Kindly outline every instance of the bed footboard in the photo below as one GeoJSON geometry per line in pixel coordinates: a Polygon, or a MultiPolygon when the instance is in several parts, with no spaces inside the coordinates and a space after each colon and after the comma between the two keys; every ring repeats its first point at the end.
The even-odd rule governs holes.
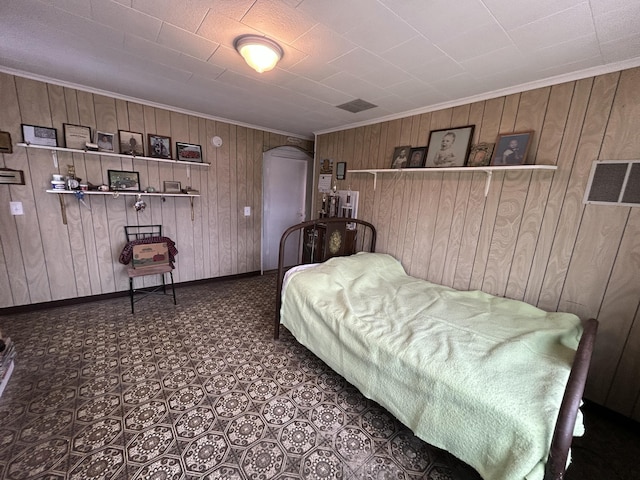
{"type": "Polygon", "coordinates": [[[308,263],[317,263],[334,256],[342,256],[349,255],[359,252],[375,252],[376,236],[376,228],[370,223],[359,219],[335,217],[307,221],[290,227],[284,232],[280,240],[277,276],[276,308],[274,326],[274,340],[279,338],[281,300],[282,292],[282,286],[286,270],[297,265],[308,263]],[[285,265],[285,248],[288,239],[298,236],[303,245],[304,250],[304,232],[313,232],[313,234],[321,229],[329,235],[336,235],[343,239],[349,237],[349,242],[341,242],[338,248],[331,248],[329,239],[327,239],[323,248],[327,251],[322,251],[319,260],[314,253],[306,255],[301,251],[297,263],[290,265],[285,265]]]}
{"type": "Polygon", "coordinates": [[[564,477],[566,464],[573,437],[574,428],[579,407],[582,399],[595,341],[598,324],[598,320],[592,318],[584,322],[584,330],[575,355],[574,360],[560,408],[546,465],[544,480],[562,480],[564,477]]]}

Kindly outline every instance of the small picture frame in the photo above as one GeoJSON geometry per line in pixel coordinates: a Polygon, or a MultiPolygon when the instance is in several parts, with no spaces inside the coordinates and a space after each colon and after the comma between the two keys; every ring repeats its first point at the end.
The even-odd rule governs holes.
{"type": "Polygon", "coordinates": [[[12,144],[10,132],[2,131],[0,131],[0,153],[5,153],[9,154],[13,152],[12,148],[12,144]]]}
{"type": "Polygon", "coordinates": [[[200,145],[186,143],[180,142],[176,142],[176,146],[177,160],[182,161],[196,162],[201,163],[203,162],[202,153],[202,149],[200,145]]]}
{"type": "Polygon", "coordinates": [[[120,152],[118,153],[136,156],[144,156],[144,151],[143,136],[141,133],[119,130],[120,152]]]}
{"type": "Polygon", "coordinates": [[[345,180],[346,176],[347,165],[346,162],[337,162],[336,171],[336,180],[345,180]]]}
{"type": "Polygon", "coordinates": [[[401,146],[395,147],[392,158],[391,169],[397,169],[406,168],[408,164],[411,147],[409,144],[405,146],[401,146]]]}
{"type": "Polygon", "coordinates": [[[524,131],[498,135],[496,142],[496,146],[491,165],[496,166],[522,165],[526,163],[527,155],[533,131],[524,131]]]}
{"type": "Polygon", "coordinates": [[[140,180],[139,173],[134,171],[128,171],[108,170],[108,183],[110,191],[140,191],[140,180]]]}
{"type": "Polygon", "coordinates": [[[164,193],[182,193],[181,187],[181,183],[178,181],[164,181],[163,184],[163,189],[164,193]]]}
{"type": "Polygon", "coordinates": [[[115,134],[106,132],[96,131],[95,136],[94,142],[98,147],[99,151],[108,152],[115,152],[114,141],[115,134]]]}
{"type": "Polygon", "coordinates": [[[410,150],[409,160],[406,168],[420,168],[424,167],[424,165],[427,148],[426,145],[422,147],[417,147],[410,150]]]}
{"type": "Polygon", "coordinates": [[[430,131],[427,154],[425,162],[425,166],[429,168],[457,167],[461,167],[465,165],[467,160],[473,136],[475,125],[436,130],[430,131]]]}
{"type": "Polygon", "coordinates": [[[24,124],[21,124],[22,128],[23,138],[24,143],[32,145],[39,145],[44,146],[57,147],[57,128],[44,127],[24,124]]]}
{"type": "Polygon", "coordinates": [[[149,156],[155,158],[172,159],[171,146],[171,138],[169,137],[152,134],[148,134],[148,148],[149,156]]]}
{"type": "Polygon", "coordinates": [[[63,123],[63,131],[65,142],[65,147],[71,149],[86,150],[87,146],[87,143],[91,143],[91,128],[85,126],[63,123]]]}
{"type": "Polygon", "coordinates": [[[472,146],[467,162],[467,167],[477,167],[486,166],[491,163],[492,155],[495,144],[493,143],[479,143],[472,146]]]}

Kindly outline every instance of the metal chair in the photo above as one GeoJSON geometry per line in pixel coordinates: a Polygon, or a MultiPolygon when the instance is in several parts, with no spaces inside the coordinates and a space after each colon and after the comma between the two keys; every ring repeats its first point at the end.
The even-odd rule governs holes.
{"type": "Polygon", "coordinates": [[[166,295],[166,289],[165,274],[169,273],[173,297],[173,304],[177,305],[173,275],[173,265],[170,250],[174,245],[172,240],[162,235],[162,225],[143,225],[139,226],[124,226],[127,243],[121,257],[126,254],[131,260],[127,271],[129,278],[129,291],[132,315],[134,312],[134,303],[151,294],[161,294],[166,295]],[[161,274],[162,284],[154,287],[134,289],[134,278],[142,277],[161,274]],[[142,293],[140,297],[134,299],[135,293],[142,293]]]}

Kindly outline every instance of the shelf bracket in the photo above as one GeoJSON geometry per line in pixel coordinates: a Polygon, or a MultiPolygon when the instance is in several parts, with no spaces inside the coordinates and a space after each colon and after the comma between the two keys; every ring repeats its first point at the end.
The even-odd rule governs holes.
{"type": "Polygon", "coordinates": [[[61,210],[62,221],[64,225],[67,225],[67,221],[66,206],[65,201],[62,194],[58,194],[59,201],[61,210]]]}
{"type": "Polygon", "coordinates": [[[191,210],[191,220],[193,223],[194,219],[194,197],[189,197],[191,210]]]}
{"type": "Polygon", "coordinates": [[[370,172],[373,176],[374,177],[373,188],[374,192],[376,190],[377,182],[377,172],[370,172]]]}
{"type": "Polygon", "coordinates": [[[58,162],[57,151],[53,150],[51,151],[52,155],[53,165],[55,169],[58,169],[59,165],[58,162]]]}
{"type": "Polygon", "coordinates": [[[490,170],[486,170],[486,175],[487,173],[486,179],[484,192],[484,196],[487,197],[488,195],[489,190],[492,178],[492,173],[494,173],[490,170]]]}

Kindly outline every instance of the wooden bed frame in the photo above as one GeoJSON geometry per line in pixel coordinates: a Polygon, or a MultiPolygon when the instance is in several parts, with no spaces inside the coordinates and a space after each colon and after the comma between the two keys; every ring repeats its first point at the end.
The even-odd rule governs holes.
{"type": "MultiPolygon", "coordinates": [[[[572,442],[574,429],[579,408],[581,404],[599,322],[593,318],[583,322],[583,333],[579,343],[560,407],[545,468],[544,480],[563,480],[567,460],[572,442]]],[[[376,230],[372,224],[358,219],[334,218],[328,218],[304,222],[289,228],[283,233],[280,243],[277,284],[276,312],[274,326],[274,340],[279,338],[281,300],[282,294],[282,287],[285,271],[295,265],[284,265],[284,253],[287,240],[290,236],[297,234],[303,242],[303,233],[323,229],[331,229],[346,232],[348,224],[355,224],[357,228],[357,240],[352,248],[334,253],[323,252],[321,262],[333,256],[350,255],[361,251],[375,252],[376,230]]],[[[300,260],[297,265],[316,262],[300,260]]]]}

